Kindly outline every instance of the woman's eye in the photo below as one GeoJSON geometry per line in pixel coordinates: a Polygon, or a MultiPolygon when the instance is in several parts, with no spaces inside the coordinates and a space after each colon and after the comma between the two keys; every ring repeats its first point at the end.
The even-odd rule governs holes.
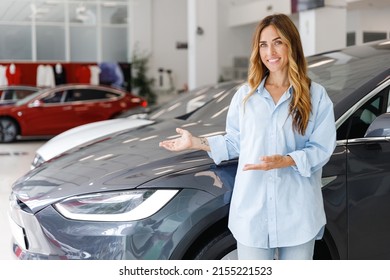
{"type": "Polygon", "coordinates": [[[259,47],[262,48],[266,47],[266,44],[265,43],[261,43],[260,42],[259,47]]]}
{"type": "Polygon", "coordinates": [[[276,47],[277,45],[281,45],[282,43],[282,41],[279,40],[275,41],[274,45],[275,43],[276,47]]]}

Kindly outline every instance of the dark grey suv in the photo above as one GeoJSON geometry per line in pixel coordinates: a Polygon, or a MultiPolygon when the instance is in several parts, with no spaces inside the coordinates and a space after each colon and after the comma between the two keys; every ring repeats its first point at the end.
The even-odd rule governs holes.
{"type": "MultiPolygon", "coordinates": [[[[233,86],[185,119],[172,119],[101,139],[90,145],[77,148],[33,170],[15,182],[10,199],[10,219],[15,239],[14,250],[19,259],[209,259],[234,258],[235,242],[227,227],[229,204],[238,160],[225,161],[217,167],[204,152],[196,151],[172,153],[158,147],[158,141],[174,136],[176,127],[189,128],[194,135],[205,136],[224,133],[227,108],[238,86],[233,86]]],[[[389,259],[390,209],[390,41],[382,41],[322,54],[308,58],[310,75],[315,81],[325,86],[334,103],[335,115],[337,122],[337,148],[323,172],[323,192],[327,218],[327,224],[324,238],[316,243],[315,257],[325,259],[389,259]]]]}

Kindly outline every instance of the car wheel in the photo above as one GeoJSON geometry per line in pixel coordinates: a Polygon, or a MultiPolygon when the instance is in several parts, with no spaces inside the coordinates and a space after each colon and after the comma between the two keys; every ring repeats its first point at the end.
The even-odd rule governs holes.
{"type": "Polygon", "coordinates": [[[225,231],[215,237],[203,246],[196,256],[195,260],[237,260],[236,241],[230,232],[231,231],[225,231]]]}
{"type": "Polygon", "coordinates": [[[6,143],[15,141],[18,134],[18,128],[17,124],[14,120],[7,118],[1,118],[0,121],[0,142],[6,143]]]}

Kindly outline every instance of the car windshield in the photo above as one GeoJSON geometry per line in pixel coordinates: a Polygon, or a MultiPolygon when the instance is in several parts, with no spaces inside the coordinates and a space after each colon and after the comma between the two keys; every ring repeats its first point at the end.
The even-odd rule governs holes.
{"type": "Polygon", "coordinates": [[[168,102],[156,108],[150,112],[149,117],[150,120],[162,119],[166,120],[167,119],[178,118],[185,119],[199,108],[203,106],[215,98],[216,98],[222,94],[228,89],[241,82],[235,81],[229,81],[231,82],[220,83],[214,86],[206,86],[195,89],[189,92],[183,93],[178,98],[174,98],[168,102]]]}
{"type": "Polygon", "coordinates": [[[230,86],[229,89],[226,89],[217,96],[211,101],[204,106],[200,108],[191,115],[188,119],[188,121],[193,122],[201,122],[207,125],[216,124],[220,125],[225,123],[227,111],[229,107],[232,97],[242,84],[243,83],[239,83],[234,86],[230,86]]]}

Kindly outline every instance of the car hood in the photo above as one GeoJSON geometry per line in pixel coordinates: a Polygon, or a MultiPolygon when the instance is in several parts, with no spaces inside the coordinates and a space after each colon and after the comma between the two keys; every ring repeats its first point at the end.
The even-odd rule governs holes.
{"type": "Polygon", "coordinates": [[[38,211],[48,205],[69,197],[91,193],[133,189],[146,184],[150,187],[154,179],[201,165],[209,165],[213,163],[205,152],[195,151],[186,151],[177,153],[171,152],[159,147],[158,143],[162,140],[176,136],[175,128],[182,126],[191,126],[190,130],[195,135],[206,136],[224,133],[224,126],[197,123],[189,124],[179,120],[169,120],[119,134],[89,146],[81,147],[76,151],[63,154],[49,163],[44,164],[29,172],[14,183],[13,193],[34,212],[38,211]]]}
{"type": "Polygon", "coordinates": [[[121,119],[113,119],[91,123],[79,126],[66,131],[58,135],[51,139],[37,150],[36,154],[40,156],[45,162],[79,145],[86,144],[98,138],[114,133],[151,124],[155,121],[144,119],[137,119],[123,118],[121,119]]]}

